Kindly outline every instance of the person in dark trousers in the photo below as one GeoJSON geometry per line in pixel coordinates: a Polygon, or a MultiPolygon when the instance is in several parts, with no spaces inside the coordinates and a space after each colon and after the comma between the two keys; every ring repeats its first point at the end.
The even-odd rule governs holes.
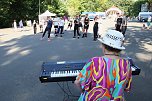
{"type": "Polygon", "coordinates": [[[121,29],[122,25],[121,27],[122,23],[122,19],[121,15],[119,15],[116,22],[116,30],[120,32],[121,32],[121,29]]]}
{"type": "Polygon", "coordinates": [[[124,15],[122,19],[122,26],[121,30],[123,35],[125,36],[125,34],[127,27],[127,16],[124,15]]]}
{"type": "Polygon", "coordinates": [[[68,26],[66,30],[65,31],[69,29],[69,27],[71,31],[72,25],[72,21],[70,19],[68,22],[68,26]]]}
{"type": "Polygon", "coordinates": [[[77,15],[74,21],[74,34],[73,38],[76,38],[76,31],[77,33],[77,38],[79,39],[80,34],[79,33],[79,19],[77,15]]]}
{"type": "Polygon", "coordinates": [[[82,38],[87,37],[87,34],[89,26],[89,21],[90,21],[88,17],[88,15],[87,13],[84,19],[84,33],[82,37],[82,38]]]}
{"type": "Polygon", "coordinates": [[[94,24],[93,29],[94,37],[93,41],[96,41],[98,37],[98,16],[95,16],[94,20],[94,24]]]}
{"type": "Polygon", "coordinates": [[[55,32],[54,30],[55,34],[54,32],[55,36],[59,36],[58,35],[59,21],[60,20],[56,15],[53,21],[55,32]]]}
{"type": "Polygon", "coordinates": [[[59,29],[60,37],[62,37],[64,26],[65,22],[63,17],[61,17],[59,23],[59,29]]]}
{"type": "Polygon", "coordinates": [[[47,25],[41,39],[41,41],[44,37],[46,32],[48,31],[48,41],[50,41],[50,35],[53,22],[51,18],[52,17],[48,17],[47,25]]]}
{"type": "Polygon", "coordinates": [[[37,24],[35,20],[34,19],[33,24],[34,34],[38,33],[37,32],[37,24]]]}

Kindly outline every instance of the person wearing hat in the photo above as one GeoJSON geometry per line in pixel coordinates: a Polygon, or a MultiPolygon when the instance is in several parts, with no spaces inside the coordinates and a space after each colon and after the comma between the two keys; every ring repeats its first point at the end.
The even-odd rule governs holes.
{"type": "Polygon", "coordinates": [[[75,82],[74,82],[81,92],[81,94],[78,101],[125,101],[124,96],[124,91],[130,92],[128,91],[131,89],[132,75],[132,71],[131,69],[129,60],[128,60],[124,58],[120,57],[120,53],[122,49],[123,51],[125,48],[123,45],[123,35],[121,32],[114,30],[108,30],[105,35],[101,37],[102,49],[104,55],[103,56],[95,57],[91,58],[85,65],[76,78],[75,82]]]}

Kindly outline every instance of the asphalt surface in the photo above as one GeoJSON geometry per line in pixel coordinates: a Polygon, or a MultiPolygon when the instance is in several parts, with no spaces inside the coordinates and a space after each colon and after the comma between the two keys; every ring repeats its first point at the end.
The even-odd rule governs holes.
{"type": "MultiPolygon", "coordinates": [[[[68,30],[64,32],[63,37],[54,37],[53,33],[52,31],[51,38],[50,42],[47,41],[47,34],[44,40],[40,40],[42,33],[35,34],[34,36],[32,28],[26,28],[22,31],[15,31],[11,28],[5,29],[0,29],[0,89],[0,101],[76,101],[80,93],[72,82],[59,82],[60,86],[65,89],[68,94],[72,93],[73,96],[67,96],[65,92],[63,92],[57,83],[46,83],[42,84],[39,79],[41,68],[42,63],[48,61],[52,62],[61,61],[75,61],[88,59],[94,56],[101,56],[102,54],[100,41],[93,41],[93,36],[91,26],[89,31],[88,38],[73,39],[73,30],[68,30]]],[[[125,44],[126,50],[122,52],[127,53],[129,57],[130,57],[134,60],[135,64],[141,68],[141,73],[137,76],[133,76],[132,89],[130,93],[125,93],[126,99],[128,101],[152,101],[152,95],[151,97],[152,91],[152,29],[146,30],[142,30],[142,23],[134,22],[128,22],[128,28],[126,34],[126,39],[125,44]]]]}

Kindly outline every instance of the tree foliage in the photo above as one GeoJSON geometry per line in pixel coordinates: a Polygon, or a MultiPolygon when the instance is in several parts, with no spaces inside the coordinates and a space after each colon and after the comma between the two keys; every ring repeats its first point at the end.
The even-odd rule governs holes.
{"type": "MultiPolygon", "coordinates": [[[[0,28],[7,27],[11,27],[14,19],[15,20],[18,22],[22,19],[25,23],[26,20],[38,20],[39,10],[39,0],[0,0],[0,28]]],[[[40,0],[40,9],[42,14],[44,11],[49,10],[53,13],[55,13],[61,16],[65,14],[66,12],[66,8],[63,3],[59,0],[40,0]]]]}

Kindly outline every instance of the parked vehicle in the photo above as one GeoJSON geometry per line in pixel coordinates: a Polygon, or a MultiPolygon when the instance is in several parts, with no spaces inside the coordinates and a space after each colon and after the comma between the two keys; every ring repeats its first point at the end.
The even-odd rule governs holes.
{"type": "Polygon", "coordinates": [[[139,12],[138,16],[138,20],[142,22],[147,22],[149,16],[152,16],[152,12],[139,12]]]}
{"type": "Polygon", "coordinates": [[[95,16],[92,15],[87,17],[90,19],[88,20],[93,21],[95,16]]]}
{"type": "Polygon", "coordinates": [[[82,12],[81,17],[85,17],[86,14],[88,14],[88,19],[89,17],[90,21],[93,21],[95,16],[97,15],[102,18],[105,19],[106,17],[106,13],[104,12],[82,12]]]}

